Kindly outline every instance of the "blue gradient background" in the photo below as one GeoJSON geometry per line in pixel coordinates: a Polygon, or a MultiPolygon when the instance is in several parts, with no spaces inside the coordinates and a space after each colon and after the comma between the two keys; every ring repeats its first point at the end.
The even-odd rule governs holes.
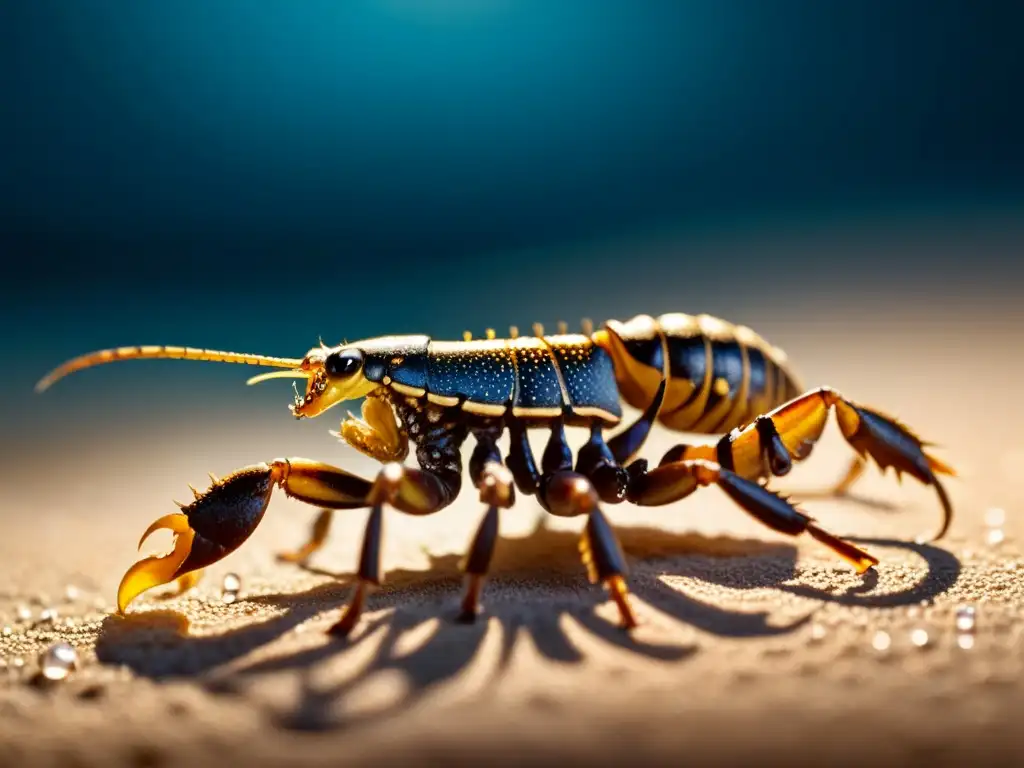
{"type": "MultiPolygon", "coordinates": [[[[714,312],[759,327],[770,319],[810,333],[839,303],[863,318],[879,307],[946,306],[954,323],[974,317],[971,301],[1016,318],[1024,193],[1021,5],[1007,2],[827,3],[814,0],[664,2],[448,0],[142,2],[32,0],[0,7],[4,96],[0,251],[3,255],[4,356],[16,360],[3,380],[5,424],[81,417],[90,396],[108,392],[121,403],[191,396],[236,392],[240,372],[157,362],[91,372],[53,392],[45,410],[24,405],[37,376],[71,354],[119,344],[174,343],[298,356],[316,340],[418,331],[451,338],[468,328],[675,310],[714,312]]],[[[269,396],[279,409],[288,397],[275,389],[269,396]]]]}
{"type": "MultiPolygon", "coordinates": [[[[218,570],[206,577],[209,615],[184,642],[156,622],[137,635],[104,620],[98,658],[116,676],[98,677],[85,621],[66,636],[80,648],[83,668],[64,694],[13,690],[0,733],[16,734],[17,763],[171,765],[173,756],[229,754],[250,768],[278,757],[334,764],[381,740],[437,762],[448,732],[472,735],[483,750],[457,753],[483,766],[557,745],[570,763],[604,764],[627,748],[674,765],[712,743],[752,765],[777,754],[856,755],[945,758],[1019,741],[1018,636],[1008,617],[1021,592],[1001,562],[1016,558],[1024,469],[1024,357],[1024,2],[1007,0],[0,0],[0,361],[0,558],[8,607],[90,583],[111,599],[146,525],[207,478],[278,456],[310,456],[371,478],[377,465],[331,437],[346,408],[299,423],[288,414],[291,381],[244,387],[251,368],[142,360],[88,370],[36,396],[32,385],[58,362],[87,351],[126,344],[180,344],[299,357],[314,343],[409,331],[452,339],[469,330],[673,311],[708,312],[751,326],[785,350],[808,385],[830,384],[855,400],[900,416],[961,473],[946,484],[957,512],[951,537],[937,547],[899,546],[936,524],[932,490],[870,471],[857,488],[873,506],[811,499],[806,510],[838,534],[876,535],[883,577],[858,584],[835,558],[798,569],[794,538],[774,554],[754,543],[778,537],[714,490],[672,508],[608,507],[611,523],[702,532],[693,545],[644,534],[659,562],[646,571],[641,632],[634,643],[597,628],[596,588],[531,579],[507,591],[479,633],[453,624],[455,591],[443,597],[416,572],[464,550],[483,508],[470,487],[442,514],[421,519],[389,514],[383,557],[396,609],[386,633],[368,626],[341,652],[314,638],[312,614],[340,602],[340,591],[299,590],[298,570],[274,564],[273,553],[301,544],[314,510],[280,494],[246,548],[216,566],[242,575],[247,591],[231,609],[215,607],[218,570]],[[952,602],[979,600],[978,644],[970,660],[952,645],[952,602]],[[125,687],[121,660],[136,670],[188,670],[184,685],[125,687]],[[1008,513],[1004,548],[984,544],[983,510],[999,505],[1008,513]],[[828,638],[811,648],[801,633],[814,604],[828,638]],[[279,726],[318,727],[339,717],[334,735],[281,734],[279,726]],[[893,633],[884,661],[868,644],[876,626],[893,633]],[[907,645],[912,625],[929,628],[928,650],[907,645]],[[732,554],[721,566],[703,555],[732,554]]],[[[809,462],[773,488],[822,489],[839,478],[851,453],[832,424],[809,462]]],[[[356,562],[365,512],[340,518],[316,565],[346,573],[356,562]]],[[[569,557],[546,540],[507,549],[530,564],[569,557]]],[[[502,522],[502,537],[532,526],[539,505],[526,498],[502,522]]],[[[659,428],[642,451],[653,462],[683,437],[659,428]]],[[[25,653],[19,621],[11,653],[25,653]]]]}

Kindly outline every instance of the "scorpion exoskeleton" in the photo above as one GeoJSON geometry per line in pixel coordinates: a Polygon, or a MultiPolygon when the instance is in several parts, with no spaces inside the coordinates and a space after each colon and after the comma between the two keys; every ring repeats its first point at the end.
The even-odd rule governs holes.
{"type": "Polygon", "coordinates": [[[700,487],[717,485],[740,507],[772,529],[791,536],[808,533],[862,573],[879,563],[875,557],[831,533],[767,485],[809,455],[833,408],[842,434],[858,455],[835,492],[843,492],[862,472],[865,456],[936,488],[945,516],[935,539],[945,534],[952,517],[950,501],[935,474],[955,474],[950,467],[925,452],[922,441],[897,420],[853,402],[828,386],[804,391],[782,352],[749,329],[705,315],[668,314],[608,322],[597,331],[585,320],[582,334],[546,334],[538,323],[532,336],[520,336],[514,327],[506,339],[494,338],[435,341],[424,335],[387,336],[333,346],[320,344],[298,359],[166,346],[123,347],[87,354],[64,363],[38,383],[39,392],[71,372],[102,363],[136,358],[181,358],[284,368],[250,378],[249,383],[289,377],[308,381],[289,408],[297,419],[317,417],[341,402],[364,398],[361,419],[348,414],[336,436],[384,465],[372,481],[319,461],[288,457],[239,469],[213,484],[190,503],[152,523],[141,540],[160,528],[175,533],[173,552],[137,561],[122,578],[116,599],[120,613],[143,591],[175,580],[182,591],[195,583],[201,570],[231,553],[255,531],[276,486],[289,496],[321,508],[307,544],[281,558],[300,563],[323,546],[334,510],[370,507],[355,588],[332,633],[347,635],[357,623],[370,588],[381,584],[380,552],[384,506],[412,515],[434,514],[454,501],[462,486],[462,445],[470,434],[475,440],[468,473],[486,510],[462,566],[467,578],[460,614],[465,621],[476,616],[499,530],[499,510],[513,506],[515,491],[535,497],[543,509],[557,516],[587,516],[579,548],[591,581],[605,584],[626,628],[637,625],[626,584],[627,562],[600,504],[666,505],[688,496],[700,487]],[[722,436],[714,443],[675,446],[652,468],[639,453],[655,421],[677,431],[722,436]],[[528,429],[550,429],[550,437],[538,465],[527,440],[528,429]],[[643,412],[634,422],[606,440],[603,433],[622,421],[621,400],[643,412]],[[565,427],[589,428],[590,436],[574,458],[566,439],[565,427]],[[503,458],[496,444],[506,430],[511,440],[508,456],[503,458]],[[403,465],[411,442],[415,444],[418,468],[403,465]]]}

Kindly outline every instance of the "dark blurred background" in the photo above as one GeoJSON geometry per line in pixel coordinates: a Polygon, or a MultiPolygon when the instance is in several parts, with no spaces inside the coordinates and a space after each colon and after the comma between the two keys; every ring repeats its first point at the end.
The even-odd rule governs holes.
{"type": "MultiPolygon", "coordinates": [[[[886,323],[941,313],[951,327],[965,323],[1017,323],[1024,224],[1022,5],[1013,2],[609,1],[455,0],[239,0],[127,3],[114,0],[33,0],[0,6],[3,107],[2,199],[4,422],[12,429],[48,415],[56,424],[83,413],[89,396],[105,391],[120,404],[99,405],[100,418],[143,412],[145,403],[177,394],[201,409],[235,394],[247,370],[155,362],[91,371],[34,400],[31,383],[61,359],[95,348],[138,343],[174,343],[299,356],[321,335],[329,341],[402,331],[454,337],[470,329],[671,311],[712,312],[793,338],[827,331],[828,323],[886,323]]],[[[257,403],[285,404],[284,383],[235,407],[254,414],[257,403]]]]}
{"type": "MultiPolygon", "coordinates": [[[[211,610],[186,643],[157,623],[137,635],[104,620],[96,656],[119,676],[95,679],[89,626],[66,631],[86,666],[63,698],[15,692],[0,734],[16,735],[17,764],[170,765],[172,755],[233,754],[251,768],[281,757],[332,765],[381,743],[436,760],[450,732],[488,750],[456,753],[486,766],[505,754],[536,761],[547,744],[565,745],[565,763],[605,764],[628,744],[632,757],[724,747],[750,765],[781,749],[845,761],[864,750],[849,725],[876,736],[872,746],[911,765],[1019,741],[1019,563],[1024,350],[1024,2],[1012,0],[0,0],[0,459],[0,559],[8,608],[91,583],[110,600],[145,526],[215,474],[278,456],[310,456],[370,476],[376,467],[330,437],[345,409],[308,423],[289,418],[290,381],[245,388],[251,368],[140,360],[88,370],[36,396],[32,384],[65,358],[108,346],[167,343],[300,357],[314,343],[410,331],[457,339],[463,331],[674,311],[708,312],[750,325],[787,350],[808,384],[830,384],[857,400],[898,414],[961,473],[946,484],[957,512],[950,538],[936,547],[891,546],[933,528],[937,505],[930,489],[870,472],[858,488],[875,506],[812,500],[806,509],[839,534],[876,535],[882,581],[856,583],[837,560],[797,568],[797,550],[714,491],[668,509],[609,508],[612,524],[665,526],[725,537],[682,546],[667,536],[637,589],[645,626],[634,644],[599,628],[582,578],[562,597],[541,579],[508,589],[484,634],[451,623],[437,591],[414,580],[417,571],[463,550],[483,510],[471,488],[439,516],[388,516],[383,563],[399,585],[387,633],[369,627],[339,654],[301,630],[341,592],[298,590],[298,570],[275,566],[272,553],[301,544],[314,511],[281,495],[247,547],[218,566],[272,591],[230,607],[187,600],[189,616],[211,610]],[[978,646],[966,656],[952,645],[952,600],[979,604],[978,646]],[[209,687],[121,686],[128,665],[145,676],[180,666],[209,687]],[[983,510],[1006,507],[1006,544],[984,543],[983,510]],[[803,629],[813,605],[829,637],[804,649],[803,629]],[[867,643],[876,626],[894,633],[885,661],[867,643]],[[343,724],[329,741],[311,732],[338,716],[343,724]],[[928,626],[928,651],[904,639],[928,626]],[[704,550],[742,556],[711,566],[704,550]],[[311,730],[281,737],[280,725],[311,730]]],[[[842,474],[851,451],[834,432],[790,479],[789,489],[825,488],[842,474]]],[[[340,518],[316,565],[343,574],[355,565],[365,512],[340,518]]],[[[522,498],[501,533],[529,530],[539,505],[522,498]]],[[[654,462],[681,437],[659,430],[642,452],[654,462]]],[[[6,647],[19,654],[52,634],[18,629],[6,647]]],[[[555,559],[544,538],[533,547],[538,563],[555,559]]]]}

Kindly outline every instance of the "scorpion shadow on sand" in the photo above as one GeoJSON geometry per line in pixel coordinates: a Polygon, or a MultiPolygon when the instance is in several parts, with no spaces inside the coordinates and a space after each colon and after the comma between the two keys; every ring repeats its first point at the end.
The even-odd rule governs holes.
{"type": "MultiPolygon", "coordinates": [[[[580,665],[586,657],[566,629],[566,619],[585,634],[615,649],[662,661],[684,661],[697,650],[694,644],[652,642],[618,628],[603,590],[590,586],[582,576],[576,550],[577,533],[538,526],[526,537],[500,539],[485,597],[484,612],[474,624],[455,622],[461,591],[460,555],[434,555],[427,570],[395,569],[387,573],[384,587],[370,598],[367,616],[349,639],[330,638],[323,632],[350,594],[351,575],[306,568],[334,579],[298,593],[256,596],[241,601],[284,610],[278,617],[203,636],[188,635],[186,617],[172,611],[152,611],[124,618],[108,617],[97,643],[96,653],[101,662],[126,665],[141,676],[157,679],[194,679],[212,693],[243,696],[256,680],[283,675],[298,680],[298,693],[285,708],[266,704],[268,717],[278,726],[301,731],[340,729],[400,713],[471,668],[495,626],[501,629],[497,659],[483,687],[495,684],[509,669],[516,649],[526,637],[545,661],[580,665]],[[369,682],[382,676],[400,677],[399,694],[375,710],[348,711],[369,682]],[[325,614],[298,645],[275,655],[268,652],[251,662],[244,657],[325,614]],[[345,667],[341,680],[333,667],[345,667]],[[529,596],[542,591],[544,601],[529,596]]],[[[773,623],[769,614],[720,608],[686,593],[676,584],[701,582],[731,589],[773,589],[801,598],[848,606],[891,607],[914,604],[940,596],[958,580],[962,564],[952,553],[932,545],[885,539],[859,539],[867,545],[907,550],[924,560],[928,573],[909,589],[877,595],[878,574],[850,578],[848,588],[839,593],[797,583],[797,550],[790,544],[667,532],[661,528],[616,527],[633,567],[629,582],[643,618],[656,613],[716,637],[740,638],[777,636],[797,631],[811,619],[814,609],[784,624],[773,623]]]]}

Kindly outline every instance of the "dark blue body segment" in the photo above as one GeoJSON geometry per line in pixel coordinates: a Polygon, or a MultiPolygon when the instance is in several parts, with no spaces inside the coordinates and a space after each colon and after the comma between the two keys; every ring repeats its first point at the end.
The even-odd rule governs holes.
{"type": "Polygon", "coordinates": [[[364,358],[363,374],[368,380],[383,384],[385,376],[398,383],[412,388],[426,389],[428,376],[427,359],[429,337],[423,335],[382,337],[359,342],[357,346],[363,352],[364,358]]]}
{"type": "Polygon", "coordinates": [[[516,361],[518,384],[513,405],[517,408],[542,409],[560,409],[565,406],[558,374],[551,354],[544,342],[536,338],[528,337],[514,340],[510,342],[516,361]]]}
{"type": "Polygon", "coordinates": [[[705,345],[705,336],[699,335],[679,336],[667,335],[667,342],[669,357],[669,374],[672,379],[693,382],[696,388],[694,393],[699,392],[706,375],[707,365],[707,353],[705,345]]]}
{"type": "Polygon", "coordinates": [[[370,339],[353,344],[363,352],[363,375],[370,381],[394,387],[408,396],[429,398],[436,404],[455,406],[456,401],[469,411],[487,415],[500,415],[511,405],[514,415],[526,418],[554,418],[567,412],[582,418],[596,417],[616,421],[622,416],[612,357],[586,335],[566,335],[543,338],[529,337],[467,341],[432,341],[426,336],[395,336],[370,339]]]}
{"type": "Polygon", "coordinates": [[[748,347],[747,352],[749,367],[748,400],[753,403],[757,403],[764,399],[768,382],[767,377],[768,373],[767,369],[768,363],[762,351],[755,347],[748,347]]]}
{"type": "Polygon", "coordinates": [[[470,342],[431,342],[428,351],[427,393],[444,397],[452,397],[486,405],[505,405],[512,402],[515,388],[515,369],[511,355],[504,341],[489,340],[470,342]]]}
{"type": "MultiPolygon", "coordinates": [[[[742,385],[744,374],[743,349],[737,341],[712,340],[712,381],[723,380],[727,382],[728,390],[725,397],[730,400],[735,398],[742,385]]],[[[711,411],[723,398],[713,385],[709,393],[706,410],[711,411]]]]}
{"type": "Polygon", "coordinates": [[[617,417],[621,416],[620,398],[616,382],[612,359],[606,351],[592,342],[589,337],[558,337],[546,339],[561,371],[570,403],[574,410],[585,409],[599,409],[617,417]]]}
{"type": "Polygon", "coordinates": [[[659,334],[649,337],[620,337],[631,357],[640,363],[660,372],[663,367],[663,355],[662,342],[659,334]]]}

